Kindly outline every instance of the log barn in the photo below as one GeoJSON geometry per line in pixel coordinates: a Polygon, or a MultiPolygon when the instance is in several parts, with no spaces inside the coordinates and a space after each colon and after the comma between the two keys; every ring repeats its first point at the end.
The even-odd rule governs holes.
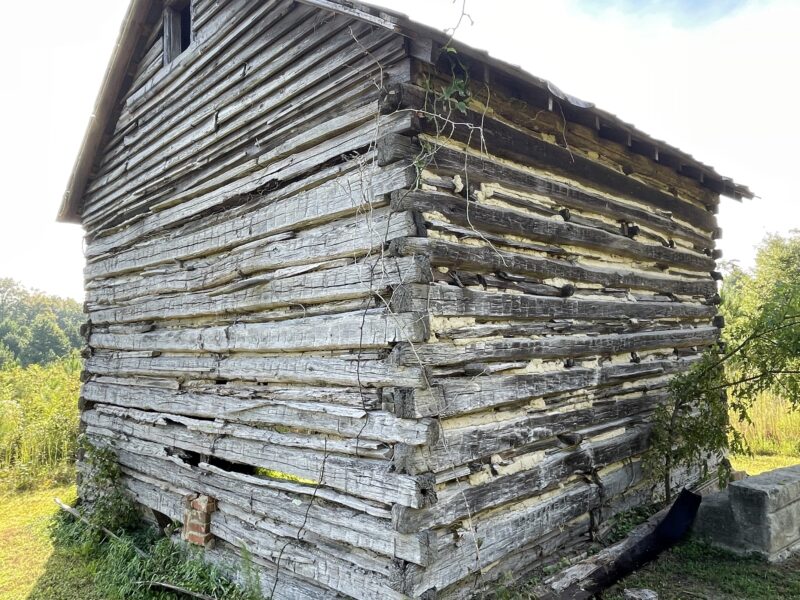
{"type": "MultiPolygon", "coordinates": [[[[648,415],[665,398],[667,382],[718,340],[716,214],[720,196],[749,199],[751,192],[704,163],[549,83],[393,12],[344,0],[132,0],[58,216],[85,228],[86,348],[81,403],[81,429],[93,445],[112,449],[144,519],[183,522],[182,538],[236,573],[245,547],[267,599],[356,599],[464,598],[585,549],[615,514],[650,498],[640,463],[648,441],[648,415]]],[[[675,485],[695,484],[697,473],[682,473],[675,485]]]]}

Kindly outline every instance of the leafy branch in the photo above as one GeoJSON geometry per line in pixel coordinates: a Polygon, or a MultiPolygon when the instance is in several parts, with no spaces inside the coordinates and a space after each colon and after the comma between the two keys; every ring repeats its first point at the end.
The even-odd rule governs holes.
{"type": "Polygon", "coordinates": [[[720,351],[709,350],[688,371],[673,378],[668,387],[668,400],[654,412],[651,447],[645,457],[645,466],[652,477],[663,484],[667,501],[671,500],[675,469],[699,470],[705,477],[715,464],[721,487],[729,480],[731,466],[725,457],[729,453],[739,454],[750,453],[747,441],[735,426],[737,422],[750,423],[749,410],[761,393],[770,392],[780,394],[794,410],[800,409],[800,236],[786,238],[771,236],[761,245],[753,273],[733,267],[723,289],[723,313],[729,326],[725,329],[720,351]]]}

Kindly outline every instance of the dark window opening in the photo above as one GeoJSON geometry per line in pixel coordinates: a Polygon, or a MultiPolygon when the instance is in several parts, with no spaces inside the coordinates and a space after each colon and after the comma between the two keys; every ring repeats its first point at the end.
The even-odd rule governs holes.
{"type": "Polygon", "coordinates": [[[178,2],[174,2],[165,8],[164,15],[164,65],[169,64],[190,46],[192,39],[192,33],[191,2],[187,0],[178,2]]]}
{"type": "Polygon", "coordinates": [[[191,466],[198,466],[202,459],[201,455],[197,452],[180,449],[169,448],[165,448],[167,456],[174,456],[180,459],[184,463],[191,466]]]}
{"type": "Polygon", "coordinates": [[[191,42],[191,3],[187,3],[180,11],[181,41],[181,52],[185,51],[189,46],[191,42]]]}

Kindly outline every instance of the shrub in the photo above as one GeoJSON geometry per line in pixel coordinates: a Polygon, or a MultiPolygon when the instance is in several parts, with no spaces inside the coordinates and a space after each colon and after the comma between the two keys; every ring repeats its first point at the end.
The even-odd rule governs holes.
{"type": "Polygon", "coordinates": [[[73,469],[79,420],[78,409],[81,363],[77,352],[46,366],[34,365],[24,368],[15,364],[0,370],[0,477],[18,488],[30,487],[34,482],[48,483],[48,480],[70,478],[73,469]]]}

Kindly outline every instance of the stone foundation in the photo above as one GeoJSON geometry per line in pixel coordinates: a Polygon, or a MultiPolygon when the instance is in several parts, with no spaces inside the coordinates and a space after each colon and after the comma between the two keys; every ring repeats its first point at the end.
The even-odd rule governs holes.
{"type": "Polygon", "coordinates": [[[757,553],[772,561],[779,561],[800,550],[800,464],[732,482],[723,492],[706,497],[701,505],[694,528],[695,533],[715,544],[738,553],[757,553]]]}

